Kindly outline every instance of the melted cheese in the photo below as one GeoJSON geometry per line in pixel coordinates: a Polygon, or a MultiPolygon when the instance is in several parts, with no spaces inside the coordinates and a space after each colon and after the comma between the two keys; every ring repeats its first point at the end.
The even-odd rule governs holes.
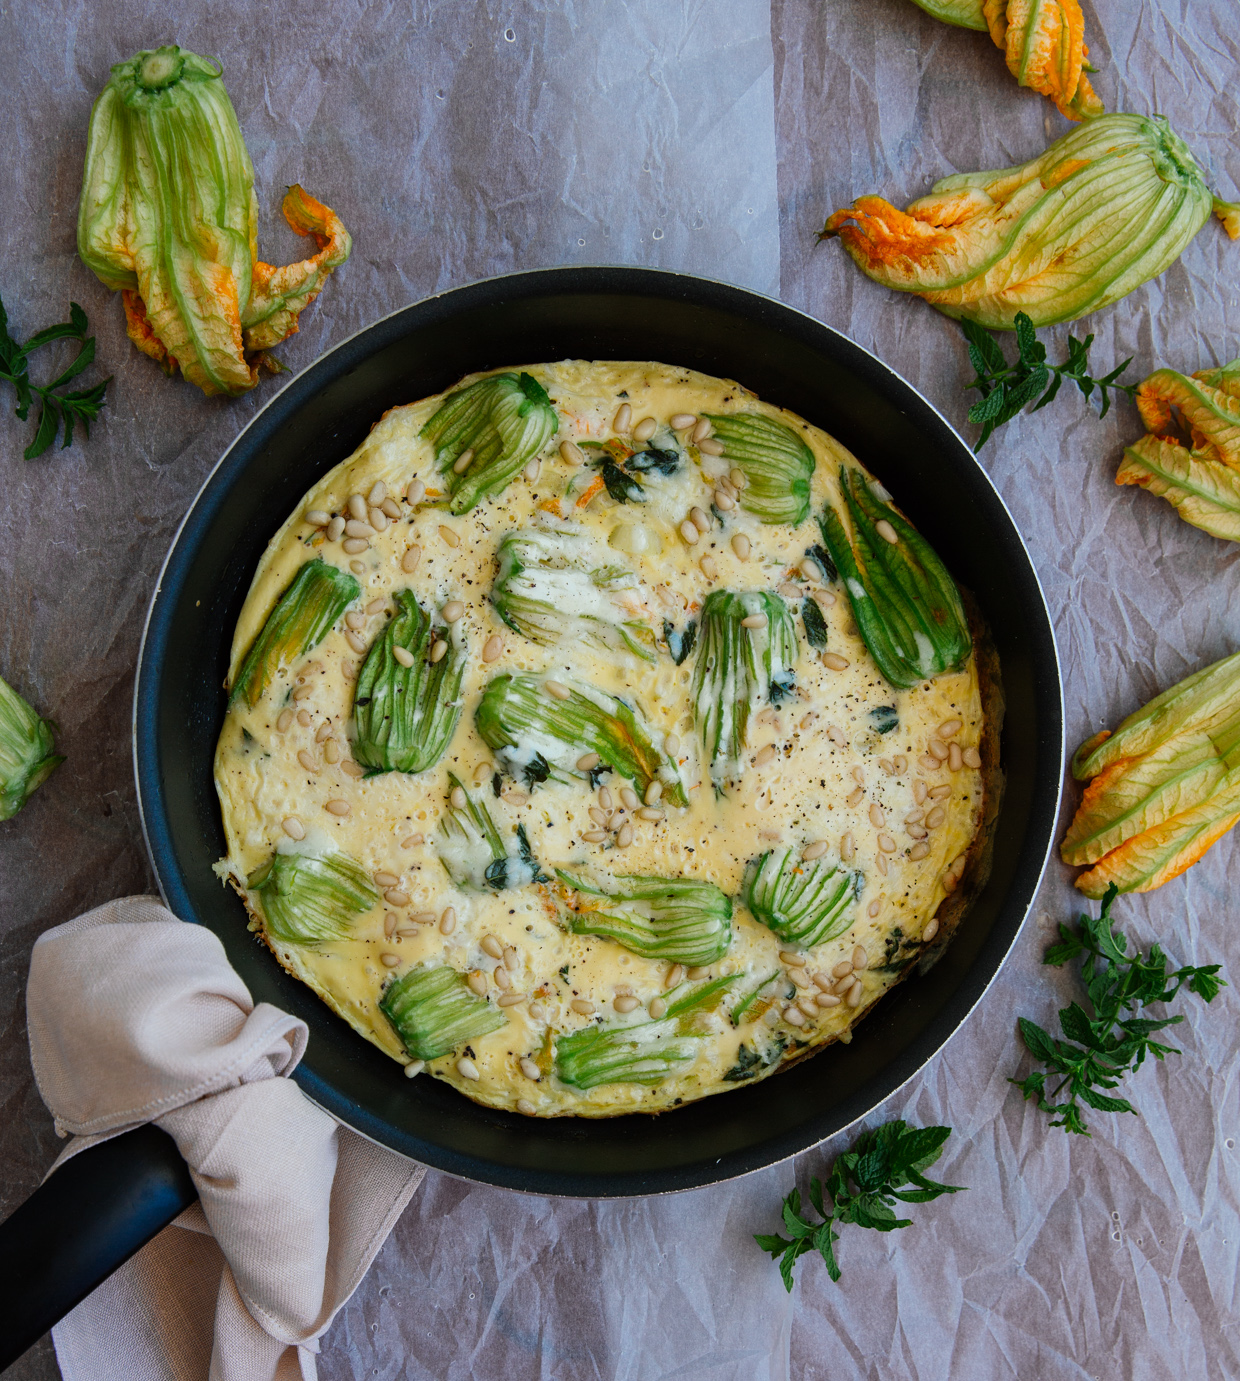
{"type": "MultiPolygon", "coordinates": [[[[315,485],[271,541],[260,563],[234,636],[231,675],[299,566],[316,555],[357,575],[363,626],[352,634],[368,648],[392,614],[391,593],[409,587],[425,609],[460,599],[469,654],[461,719],[443,760],[422,774],[349,775],[349,726],[358,656],[342,619],[300,663],[277,676],[257,707],[234,703],[219,739],[215,769],[229,852],[218,868],[239,885],[277,850],[338,847],[373,872],[397,875],[409,904],[376,906],[345,940],[303,947],[265,937],[279,958],[368,1039],[403,1063],[410,1059],[377,1004],[385,981],[420,961],[446,962],[461,972],[481,970],[495,1002],[497,961],[480,947],[489,935],[518,952],[511,988],[537,999],[505,1007],[506,1026],[470,1044],[477,1079],[463,1077],[456,1052],[431,1063],[430,1071],[479,1102],[549,1115],[653,1111],[763,1076],[806,1048],[849,1036],[850,1025],[894,982],[945,895],[944,874],[968,848],[980,825],[983,783],[978,769],[929,767],[928,746],[945,720],[962,722],[952,741],[965,749],[982,741],[982,711],[975,663],[899,692],[883,680],[855,630],[842,589],[807,580],[799,569],[808,546],[821,540],[813,517],[799,527],[768,526],[736,507],[692,545],[678,531],[693,506],[706,509],[727,462],[690,447],[676,474],[643,474],[647,502],[618,505],[604,490],[579,505],[594,470],[561,459],[561,441],[606,441],[621,402],[664,427],[674,414],[758,410],[795,428],[815,455],[811,515],[836,498],[840,462],[857,463],[830,436],[729,382],[658,364],[569,362],[526,367],[549,392],[561,421],[534,480],[519,475],[499,497],[458,518],[433,501],[437,485],[431,446],[419,434],[442,397],[389,410],[357,451],[315,485]],[[865,877],[848,932],[808,953],[801,974],[781,958],[781,942],[736,900],[731,947],[709,974],[737,976],[737,993],[777,974],[736,1028],[723,1009],[707,1015],[694,1064],[655,1088],[615,1083],[581,1093],[547,1073],[533,1082],[520,1064],[548,1049],[548,1036],[596,1023],[640,1021],[668,983],[670,964],[643,959],[608,940],[566,933],[550,890],[534,885],[493,894],[456,888],[442,864],[438,822],[446,810],[449,770],[485,798],[504,839],[521,823],[542,866],[705,877],[736,898],[748,863],[766,849],[825,841],[829,861],[847,854],[865,877]],[[557,521],[558,514],[636,577],[630,588],[606,597],[567,578],[558,583],[564,607],[579,615],[606,615],[614,597],[634,620],[683,628],[712,589],[769,590],[787,584],[820,600],[831,651],[849,664],[833,671],[807,645],[799,619],[795,698],[752,718],[741,777],[716,794],[695,736],[690,691],[693,657],[677,668],[663,649],[653,662],[573,640],[539,647],[503,625],[490,602],[497,546],[505,534],[557,521]],[[527,790],[508,779],[498,800],[490,789],[495,763],[474,727],[473,710],[492,675],[538,672],[596,685],[637,707],[660,744],[672,737],[689,804],[652,823],[632,818],[632,843],[584,843],[601,799],[584,779],[527,790]],[[305,519],[309,510],[344,513],[350,497],[380,482],[398,499],[416,475],[431,492],[351,557],[305,519]],[[860,945],[867,951],[860,1005],[821,1008],[799,1026],[785,1016],[804,972],[828,974],[860,945]],[[458,919],[450,935],[423,921],[413,936],[385,937],[385,916],[440,915],[450,906],[458,919]],[[911,860],[919,812],[942,812],[923,858],[911,860]],[[881,735],[871,710],[894,705],[899,724],[881,735]],[[305,823],[307,840],[296,845],[281,827],[290,815],[305,823]],[[504,643],[499,660],[484,663],[481,649],[495,635],[504,643]],[[413,543],[423,552],[412,575],[400,563],[413,543]],[[629,1016],[615,1012],[617,993],[641,1003],[629,1016]],[[322,732],[330,732],[341,760],[330,764],[322,732]],[[349,802],[345,818],[325,811],[329,799],[349,802]],[[731,540],[747,536],[752,554],[742,561],[731,540]],[[777,750],[762,767],[753,761],[768,744],[777,750]]],[[[562,757],[563,745],[529,740],[520,751],[562,757]]],[[[614,810],[624,779],[607,778],[614,810]]],[[[256,929],[262,906],[249,895],[256,929]]]]}

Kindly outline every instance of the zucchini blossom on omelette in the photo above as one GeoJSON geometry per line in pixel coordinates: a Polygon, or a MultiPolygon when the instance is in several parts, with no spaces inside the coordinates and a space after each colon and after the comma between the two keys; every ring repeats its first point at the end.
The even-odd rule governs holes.
{"type": "Polygon", "coordinates": [[[92,110],[78,223],[78,250],[84,262],[108,287],[122,291],[130,340],[171,374],[177,369],[206,393],[237,395],[255,386],[264,351],[298,330],[298,314],[318,294],[332,269],[348,259],[351,237],[335,213],[294,184],[282,203],[285,218],[296,233],[313,239],[317,252],[299,263],[277,268],[258,260],[254,170],[218,67],[208,60],[171,44],[118,64],[92,110]]]}
{"type": "Polygon", "coordinates": [[[1103,106],[1088,81],[1088,49],[1084,42],[1084,20],[1079,0],[913,0],[926,12],[945,22],[989,33],[995,44],[1004,52],[1008,68],[1020,84],[1050,98],[1064,117],[1076,121],[1103,113],[1103,106]]]}
{"type": "Polygon", "coordinates": [[[1089,784],[1060,849],[1067,864],[1089,868],[1075,883],[1087,896],[1101,898],[1112,883],[1122,892],[1153,890],[1185,871],[1240,820],[1240,654],[1236,652],[1177,683],[1123,721],[1114,733],[1104,729],[1080,747],[1071,762],[1074,777],[1089,784]]]}
{"type": "Polygon", "coordinates": [[[878,196],[865,196],[829,217],[820,238],[839,237],[862,272],[887,287],[917,294],[949,316],[970,319],[989,329],[1014,329],[1016,314],[1024,311],[1036,327],[1074,320],[1112,304],[1171,265],[1215,211],[1233,239],[1240,235],[1240,207],[1215,199],[1190,151],[1162,116],[1110,114],[1093,118],[1054,142],[1042,155],[1012,169],[948,176],[902,212],[878,196]]]}
{"type": "Polygon", "coordinates": [[[1158,369],[1137,387],[1136,402],[1148,434],[1125,450],[1116,483],[1140,486],[1172,503],[1182,519],[1217,537],[1240,542],[1240,358],[1220,368],[1205,370],[1186,376],[1170,369],[1158,369]],[[1173,408],[1191,438],[1188,446],[1176,435],[1173,408]]]}

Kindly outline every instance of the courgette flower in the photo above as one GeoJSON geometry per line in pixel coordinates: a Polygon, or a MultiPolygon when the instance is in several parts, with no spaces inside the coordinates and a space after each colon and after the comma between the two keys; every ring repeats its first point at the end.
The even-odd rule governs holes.
{"type": "Polygon", "coordinates": [[[1126,449],[1116,478],[1119,485],[1137,485],[1168,500],[1182,519],[1220,538],[1240,541],[1240,358],[1220,368],[1200,371],[1189,377],[1170,369],[1158,369],[1137,387],[1136,401],[1148,434],[1126,449]],[[1176,409],[1192,440],[1187,447],[1174,433],[1172,409],[1176,409]]]}
{"type": "Polygon", "coordinates": [[[118,64],[92,110],[78,225],[78,250],[84,262],[106,286],[122,291],[130,340],[171,374],[177,369],[206,393],[237,395],[255,386],[264,351],[298,330],[298,314],[316,296],[332,269],[347,260],[352,241],[336,214],[296,185],[289,188],[282,207],[291,229],[314,240],[318,252],[299,263],[279,268],[258,261],[254,170],[219,69],[208,60],[171,44],[118,64]]]}
{"type": "Polygon", "coordinates": [[[878,196],[865,196],[829,217],[820,238],[838,236],[860,269],[883,286],[918,294],[949,316],[973,320],[990,329],[1014,329],[1016,314],[1025,311],[1035,327],[1073,320],[1110,305],[1172,264],[1215,211],[1233,239],[1240,235],[1240,207],[1215,199],[1190,151],[1162,116],[1100,115],[1056,140],[1042,155],[1013,169],[948,176],[902,212],[878,196]]]}
{"type": "Polygon", "coordinates": [[[1076,886],[1089,897],[1102,897],[1112,883],[1122,892],[1151,890],[1183,873],[1240,820],[1240,653],[1233,654],[1187,677],[1126,718],[1113,733],[1104,729],[1077,749],[1071,764],[1074,777],[1089,784],[1060,849],[1065,863],[1090,867],[1076,879],[1076,886]]]}
{"type": "Polygon", "coordinates": [[[914,0],[924,11],[945,22],[986,32],[1004,53],[1009,71],[1024,85],[1053,100],[1061,114],[1073,121],[1101,114],[1104,108],[1088,81],[1088,49],[1084,42],[1084,20],[1079,0],[914,0]]]}

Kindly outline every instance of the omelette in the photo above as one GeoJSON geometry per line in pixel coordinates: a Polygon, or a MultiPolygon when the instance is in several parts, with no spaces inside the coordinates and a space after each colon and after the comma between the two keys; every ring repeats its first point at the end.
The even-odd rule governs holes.
{"type": "Polygon", "coordinates": [[[895,982],[934,963],[985,876],[1001,784],[997,750],[1003,703],[994,652],[971,602],[880,482],[828,434],[733,382],[658,363],[566,361],[489,371],[384,415],[358,449],[313,486],[264,551],[235,631],[215,773],[228,850],[216,869],[244,898],[252,928],[283,966],[413,1076],[436,1076],[478,1102],[534,1117],[656,1112],[753,1081],[841,1039],[895,982]]]}

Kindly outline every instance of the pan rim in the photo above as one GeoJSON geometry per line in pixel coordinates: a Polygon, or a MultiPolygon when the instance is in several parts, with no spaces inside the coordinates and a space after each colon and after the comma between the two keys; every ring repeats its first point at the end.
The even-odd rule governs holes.
{"type": "MultiPolygon", "coordinates": [[[[1048,717],[1038,747],[1038,767],[1020,859],[1002,910],[1016,906],[1020,919],[993,926],[949,1002],[885,1066],[897,1079],[876,1098],[863,1087],[832,1111],[784,1133],[714,1160],[696,1160],[656,1171],[583,1174],[540,1172],[462,1153],[402,1133],[393,1145],[391,1124],[362,1107],[311,1067],[301,1066],[293,1076],[312,1102],[371,1141],[456,1177],[536,1194],[576,1198],[611,1198],[677,1192],[736,1178],[783,1161],[854,1125],[905,1088],[948,1043],[988,993],[1016,943],[1048,867],[1054,838],[1050,825],[1039,863],[1031,868],[1027,855],[1031,832],[1040,833],[1037,821],[1057,819],[1062,796],[1065,729],[1061,664],[1045,590],[1012,514],[993,482],[940,410],[879,357],[812,315],[752,289],[673,270],[599,265],[545,268],[495,275],[431,294],[392,311],[345,337],[273,393],[222,453],[204,479],[178,525],[159,571],[143,623],[132,706],[132,742],[139,820],[162,900],[176,915],[179,896],[170,827],[163,813],[153,715],[148,714],[161,663],[149,660],[164,603],[176,604],[168,583],[188,554],[182,542],[189,526],[209,513],[208,493],[235,453],[273,420],[286,421],[305,400],[288,395],[306,393],[325,369],[338,371],[363,339],[372,342],[368,357],[400,338],[389,329],[398,319],[457,297],[463,305],[507,285],[528,298],[541,288],[579,294],[593,290],[676,297],[678,284],[700,299],[704,290],[802,325],[814,333],[825,333],[841,352],[867,364],[890,394],[906,394],[931,415],[972,463],[974,472],[1008,521],[1037,594],[1034,633],[1049,654],[1049,664],[1039,670],[1038,712],[1048,717]],[[822,1119],[833,1123],[824,1131],[813,1124],[822,1119]],[[1053,783],[1049,778],[1049,759],[1055,762],[1053,783]]],[[[195,914],[187,896],[182,909],[195,914]]]]}

